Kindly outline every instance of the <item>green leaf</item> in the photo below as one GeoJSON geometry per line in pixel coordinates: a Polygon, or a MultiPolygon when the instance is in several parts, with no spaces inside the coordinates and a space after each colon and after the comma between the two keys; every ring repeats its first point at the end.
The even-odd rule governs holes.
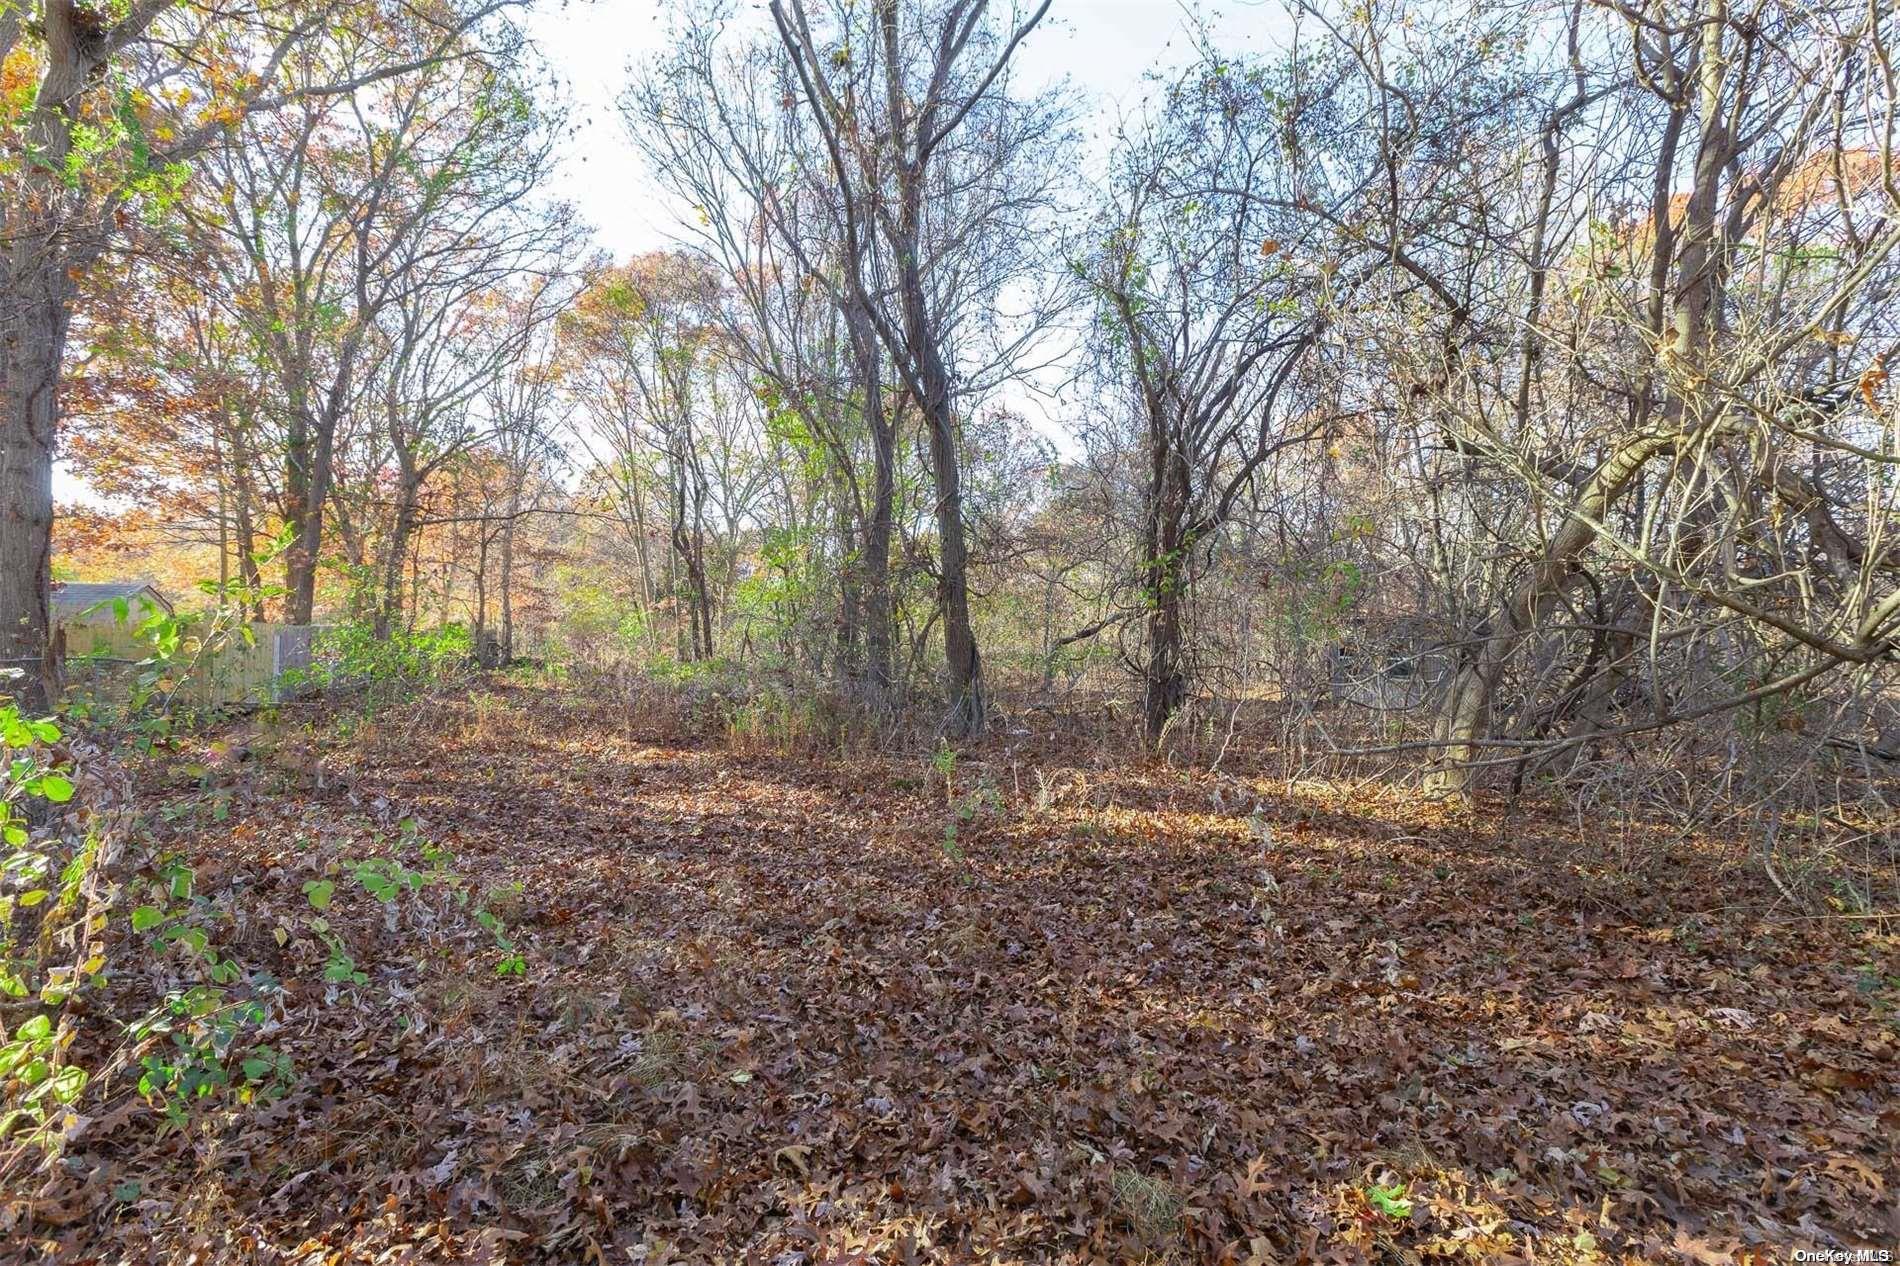
{"type": "Polygon", "coordinates": [[[21,1108],[0,1115],[0,1139],[4,1139],[10,1134],[17,1123],[24,1121],[38,1121],[41,1117],[37,1110],[21,1108]]]}
{"type": "Polygon", "coordinates": [[[131,915],[131,923],[135,932],[147,931],[163,922],[164,915],[158,908],[148,905],[143,905],[136,908],[131,915]]]}
{"type": "Polygon", "coordinates": [[[26,1040],[38,1040],[48,1038],[51,1033],[51,1022],[49,1017],[43,1013],[31,1017],[20,1025],[15,1033],[16,1038],[26,1040]]]}
{"type": "Polygon", "coordinates": [[[1406,1188],[1403,1182],[1389,1186],[1371,1186],[1366,1193],[1368,1202],[1387,1216],[1400,1219],[1409,1217],[1412,1211],[1412,1202],[1405,1196],[1406,1188]]]}
{"type": "Polygon", "coordinates": [[[60,1069],[53,1077],[51,1083],[51,1094],[56,1101],[63,1104],[70,1104],[77,1100],[83,1091],[88,1079],[88,1073],[82,1068],[70,1065],[60,1069]]]}
{"type": "Polygon", "coordinates": [[[326,910],[330,905],[335,889],[335,882],[328,880],[307,881],[304,886],[304,891],[312,907],[319,911],[326,910]]]}
{"type": "Polygon", "coordinates": [[[39,778],[38,787],[40,794],[53,803],[65,803],[71,800],[74,793],[74,787],[70,780],[59,774],[49,773],[39,778]]]}

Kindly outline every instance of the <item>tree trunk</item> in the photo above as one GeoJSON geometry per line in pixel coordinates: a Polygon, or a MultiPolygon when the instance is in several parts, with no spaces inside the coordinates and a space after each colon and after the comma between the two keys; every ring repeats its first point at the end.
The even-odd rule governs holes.
{"type": "MultiPolygon", "coordinates": [[[[957,737],[978,737],[987,725],[987,703],[980,653],[970,618],[967,575],[968,554],[962,515],[960,468],[953,401],[946,367],[926,314],[924,283],[917,264],[916,235],[912,232],[901,272],[906,344],[916,366],[921,397],[918,401],[929,434],[929,451],[936,496],[936,517],[939,539],[939,606],[943,616],[948,690],[947,732],[957,737]]],[[[908,198],[920,196],[913,188],[906,188],[908,198]]]]}
{"type": "Polygon", "coordinates": [[[231,522],[229,482],[221,428],[214,428],[212,432],[212,452],[215,475],[217,506],[216,513],[219,550],[219,597],[221,603],[228,600],[231,575],[231,522]]]}
{"type": "Polygon", "coordinates": [[[641,614],[650,656],[657,654],[659,644],[657,622],[654,571],[649,552],[648,532],[645,524],[644,495],[635,472],[630,466],[620,489],[622,500],[633,528],[641,591],[641,614]]]}
{"type": "Polygon", "coordinates": [[[710,660],[715,656],[710,588],[705,558],[704,506],[709,492],[706,481],[695,460],[692,470],[693,505],[689,544],[688,573],[693,595],[697,657],[704,660],[710,660]]]}
{"type": "Polygon", "coordinates": [[[314,416],[306,409],[292,409],[286,445],[285,496],[286,519],[294,528],[294,541],[286,553],[286,614],[291,624],[309,624],[313,621],[317,568],[321,549],[324,512],[332,473],[336,420],[329,408],[314,416]]]}
{"type": "Polygon", "coordinates": [[[60,664],[49,618],[53,512],[52,475],[58,428],[60,378],[78,277],[102,251],[116,199],[108,193],[102,205],[86,197],[84,181],[68,183],[65,171],[80,113],[80,97],[97,78],[114,47],[99,14],[67,0],[37,6],[9,5],[0,16],[0,57],[14,53],[23,18],[36,19],[43,42],[43,70],[26,107],[25,142],[0,204],[0,669],[19,669],[23,678],[5,689],[30,710],[48,707],[57,693],[60,664]]]}
{"type": "Polygon", "coordinates": [[[946,392],[934,408],[926,408],[930,437],[930,450],[937,496],[936,514],[940,543],[939,603],[943,613],[949,699],[948,732],[957,736],[978,737],[987,729],[987,703],[980,653],[971,622],[968,597],[967,566],[968,555],[961,510],[960,473],[952,419],[946,392]]]}
{"type": "Polygon", "coordinates": [[[834,526],[840,555],[838,616],[835,629],[836,677],[839,686],[846,687],[862,674],[861,652],[863,615],[862,588],[862,550],[857,541],[854,518],[847,499],[844,481],[841,477],[834,482],[834,526]]]}
{"type": "Polygon", "coordinates": [[[500,545],[500,574],[499,578],[501,619],[499,643],[499,651],[503,665],[509,663],[514,659],[512,585],[514,554],[514,538],[519,512],[519,489],[510,498],[508,506],[508,518],[503,530],[500,545]]]}
{"type": "Polygon", "coordinates": [[[1155,419],[1151,433],[1149,501],[1145,538],[1144,595],[1149,607],[1144,688],[1144,729],[1149,742],[1159,742],[1168,724],[1188,699],[1184,620],[1188,581],[1188,554],[1193,545],[1185,533],[1189,469],[1164,419],[1155,419]]]}
{"type": "Polygon", "coordinates": [[[1531,572],[1517,587],[1499,614],[1479,627],[1461,649],[1434,732],[1435,769],[1426,777],[1425,788],[1435,795],[1468,797],[1473,787],[1473,763],[1490,728],[1494,695],[1517,645],[1561,599],[1563,588],[1581,556],[1596,539],[1596,526],[1650,459],[1677,448],[1684,439],[1671,425],[1631,439],[1595,473],[1531,572]]]}
{"type": "MultiPolygon", "coordinates": [[[[419,551],[412,551],[410,556],[411,592],[409,606],[409,613],[405,628],[405,633],[413,633],[421,611],[423,594],[422,574],[419,551]]],[[[446,624],[446,610],[440,618],[446,624]]]]}
{"type": "Polygon", "coordinates": [[[487,585],[488,557],[490,537],[477,526],[477,561],[475,572],[476,596],[473,627],[473,644],[479,658],[487,625],[487,585]]]}
{"type": "Polygon", "coordinates": [[[314,601],[314,549],[304,530],[311,503],[312,431],[307,411],[293,405],[288,414],[285,434],[283,496],[285,523],[292,537],[284,555],[285,575],[284,607],[290,624],[309,623],[314,601]]]}
{"type": "Polygon", "coordinates": [[[670,527],[671,552],[669,570],[675,577],[685,575],[686,585],[684,620],[680,608],[680,587],[675,579],[668,587],[675,603],[676,653],[681,662],[698,660],[697,585],[691,573],[690,548],[686,525],[687,507],[683,468],[676,468],[672,481],[670,527]]]}
{"type": "Polygon", "coordinates": [[[0,505],[0,667],[22,670],[23,678],[3,688],[33,711],[47,707],[59,684],[49,621],[51,534],[53,511],[52,478],[58,411],[58,379],[69,313],[69,283],[48,276],[33,242],[10,244],[6,293],[0,295],[0,339],[0,505]]]}
{"type": "Polygon", "coordinates": [[[378,639],[386,639],[403,609],[402,570],[416,522],[420,481],[413,471],[405,471],[399,484],[395,518],[391,530],[384,570],[383,596],[375,622],[375,634],[378,639]]]}
{"type": "Polygon", "coordinates": [[[243,587],[243,603],[253,619],[261,622],[265,617],[262,583],[257,560],[256,533],[254,510],[255,493],[251,468],[252,454],[246,438],[249,421],[247,413],[242,410],[231,422],[231,437],[234,529],[240,581],[243,587]]]}

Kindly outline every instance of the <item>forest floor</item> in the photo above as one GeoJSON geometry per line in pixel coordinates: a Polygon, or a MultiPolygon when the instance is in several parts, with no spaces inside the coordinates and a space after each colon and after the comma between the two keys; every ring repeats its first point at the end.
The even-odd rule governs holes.
{"type": "Polygon", "coordinates": [[[844,1262],[1785,1261],[1791,1247],[1900,1243],[1900,942],[1890,922],[1820,915],[1779,902],[1732,843],[1652,832],[1601,840],[1554,812],[1458,814],[1395,791],[1253,782],[995,740],[944,773],[923,756],[794,757],[745,751],[577,688],[493,681],[465,698],[391,711],[371,723],[293,717],[237,726],[144,771],[155,849],[180,849],[195,870],[195,898],[230,956],[282,980],[266,1038],[294,1070],[281,1094],[168,1129],[134,1097],[87,1122],[5,1257],[86,1262],[844,1262]],[[352,868],[376,855],[434,877],[381,900],[352,868]],[[501,974],[511,953],[473,916],[492,910],[524,969],[501,974]]]}

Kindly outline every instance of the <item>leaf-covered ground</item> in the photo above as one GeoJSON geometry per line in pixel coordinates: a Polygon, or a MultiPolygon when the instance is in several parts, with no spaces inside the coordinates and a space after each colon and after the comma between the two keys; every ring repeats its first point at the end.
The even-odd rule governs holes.
{"type": "Polygon", "coordinates": [[[1601,842],[1570,818],[1482,812],[1465,821],[1396,793],[1248,782],[999,740],[959,761],[950,787],[921,755],[810,759],[740,754],[579,690],[496,685],[476,698],[393,713],[347,737],[252,725],[221,736],[199,759],[146,772],[157,844],[186,850],[228,953],[285,981],[268,1041],[294,1061],[295,1081],[276,1101],[167,1132],[134,1100],[87,1123],[62,1174],[37,1192],[8,1254],[66,1262],[819,1262],[1777,1261],[1791,1248],[1900,1242],[1900,996],[1895,938],[1878,923],[1777,907],[1731,844],[1626,833],[1601,842]],[[422,840],[447,850],[477,898],[464,907],[439,885],[382,903],[338,865],[376,854],[409,857],[422,840]],[[366,981],[330,984],[306,886],[337,882],[324,916],[366,981]],[[496,974],[501,950],[469,910],[485,900],[522,950],[525,976],[496,974]]]}

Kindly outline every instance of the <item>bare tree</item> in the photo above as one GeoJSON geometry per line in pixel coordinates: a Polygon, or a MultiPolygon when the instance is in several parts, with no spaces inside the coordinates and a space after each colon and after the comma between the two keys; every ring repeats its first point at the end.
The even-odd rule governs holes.
{"type": "Polygon", "coordinates": [[[862,679],[873,699],[885,703],[895,682],[892,556],[899,464],[898,403],[886,378],[882,348],[862,301],[843,284],[841,190],[830,180],[821,142],[808,115],[796,109],[797,79],[781,48],[760,43],[725,48],[726,16],[719,8],[697,14],[678,31],[672,51],[629,89],[621,104],[630,130],[659,179],[697,210],[684,227],[690,243],[730,277],[724,323],[728,344],[770,388],[770,407],[791,416],[825,446],[840,482],[839,556],[838,670],[847,680],[862,679]],[[813,268],[830,280],[830,285],[809,284],[813,268]]]}
{"type": "Polygon", "coordinates": [[[1300,366],[1316,345],[1333,279],[1312,247],[1316,230],[1293,210],[1292,172],[1268,106],[1278,82],[1266,69],[1209,58],[1169,85],[1155,114],[1125,129],[1079,271],[1100,307],[1092,340],[1099,374],[1131,401],[1140,420],[1144,478],[1137,589],[1145,615],[1143,724],[1155,741],[1188,698],[1192,676],[1187,623],[1194,577],[1263,465],[1287,448],[1319,436],[1328,415],[1312,401],[1290,400],[1300,366]]]}
{"type": "MultiPolygon", "coordinates": [[[[710,316],[717,299],[718,282],[694,258],[664,253],[641,257],[623,268],[603,271],[564,324],[571,384],[593,426],[582,444],[600,443],[605,450],[595,462],[614,490],[616,500],[638,540],[646,537],[646,489],[653,466],[664,483],[669,565],[677,564],[687,600],[679,647],[682,659],[705,659],[714,654],[712,596],[707,570],[705,516],[711,489],[696,433],[701,424],[700,409],[716,341],[710,316]]],[[[652,578],[645,576],[651,610],[652,578]]],[[[650,566],[642,551],[642,572],[650,566]]]]}
{"type": "Polygon", "coordinates": [[[939,592],[951,699],[946,728],[957,735],[981,734],[988,721],[982,662],[970,616],[967,545],[962,503],[956,321],[976,290],[993,299],[1002,290],[1015,256],[1032,244],[1018,236],[1046,200],[1049,173],[1036,170],[1062,117],[1048,99],[1023,103],[1008,96],[1006,72],[1012,56],[1050,7],[1047,0],[1024,18],[999,25],[986,0],[832,6],[817,30],[804,0],[773,0],[770,11],[801,88],[801,97],[824,142],[842,218],[841,288],[876,333],[926,427],[936,492],[939,592]],[[978,263],[976,286],[969,286],[953,261],[978,263]]]}
{"type": "Polygon", "coordinates": [[[1670,725],[1800,691],[1836,669],[1889,659],[1900,601],[1896,595],[1875,378],[1892,346],[1893,245],[1891,14],[1852,4],[1731,11],[1724,0],[1657,0],[1639,6],[1572,6],[1558,29],[1502,8],[1474,66],[1466,27],[1330,22],[1343,73],[1318,120],[1341,142],[1328,164],[1358,180],[1352,212],[1328,217],[1342,251],[1381,261],[1390,282],[1384,306],[1362,305],[1353,329],[1393,372],[1387,383],[1363,381],[1367,407],[1419,432],[1420,474],[1443,554],[1480,561],[1448,596],[1464,617],[1438,725],[1437,790],[1464,795],[1495,744],[1511,752],[1670,725]],[[1612,716],[1640,693],[1644,714],[1612,716]]]}
{"type": "MultiPolygon", "coordinates": [[[[392,249],[380,252],[382,276],[357,274],[357,301],[372,318],[379,356],[373,393],[397,474],[391,524],[386,539],[377,630],[385,636],[402,607],[401,569],[420,517],[423,485],[438,468],[489,437],[498,420],[482,411],[489,389],[518,363],[538,332],[564,310],[573,293],[564,261],[579,251],[580,238],[567,208],[535,197],[552,161],[554,123],[529,107],[527,86],[480,67],[466,69],[465,100],[456,101],[430,140],[377,190],[377,215],[363,215],[354,229],[359,242],[389,240],[392,249]]],[[[359,261],[372,254],[359,246],[359,261]]]]}

